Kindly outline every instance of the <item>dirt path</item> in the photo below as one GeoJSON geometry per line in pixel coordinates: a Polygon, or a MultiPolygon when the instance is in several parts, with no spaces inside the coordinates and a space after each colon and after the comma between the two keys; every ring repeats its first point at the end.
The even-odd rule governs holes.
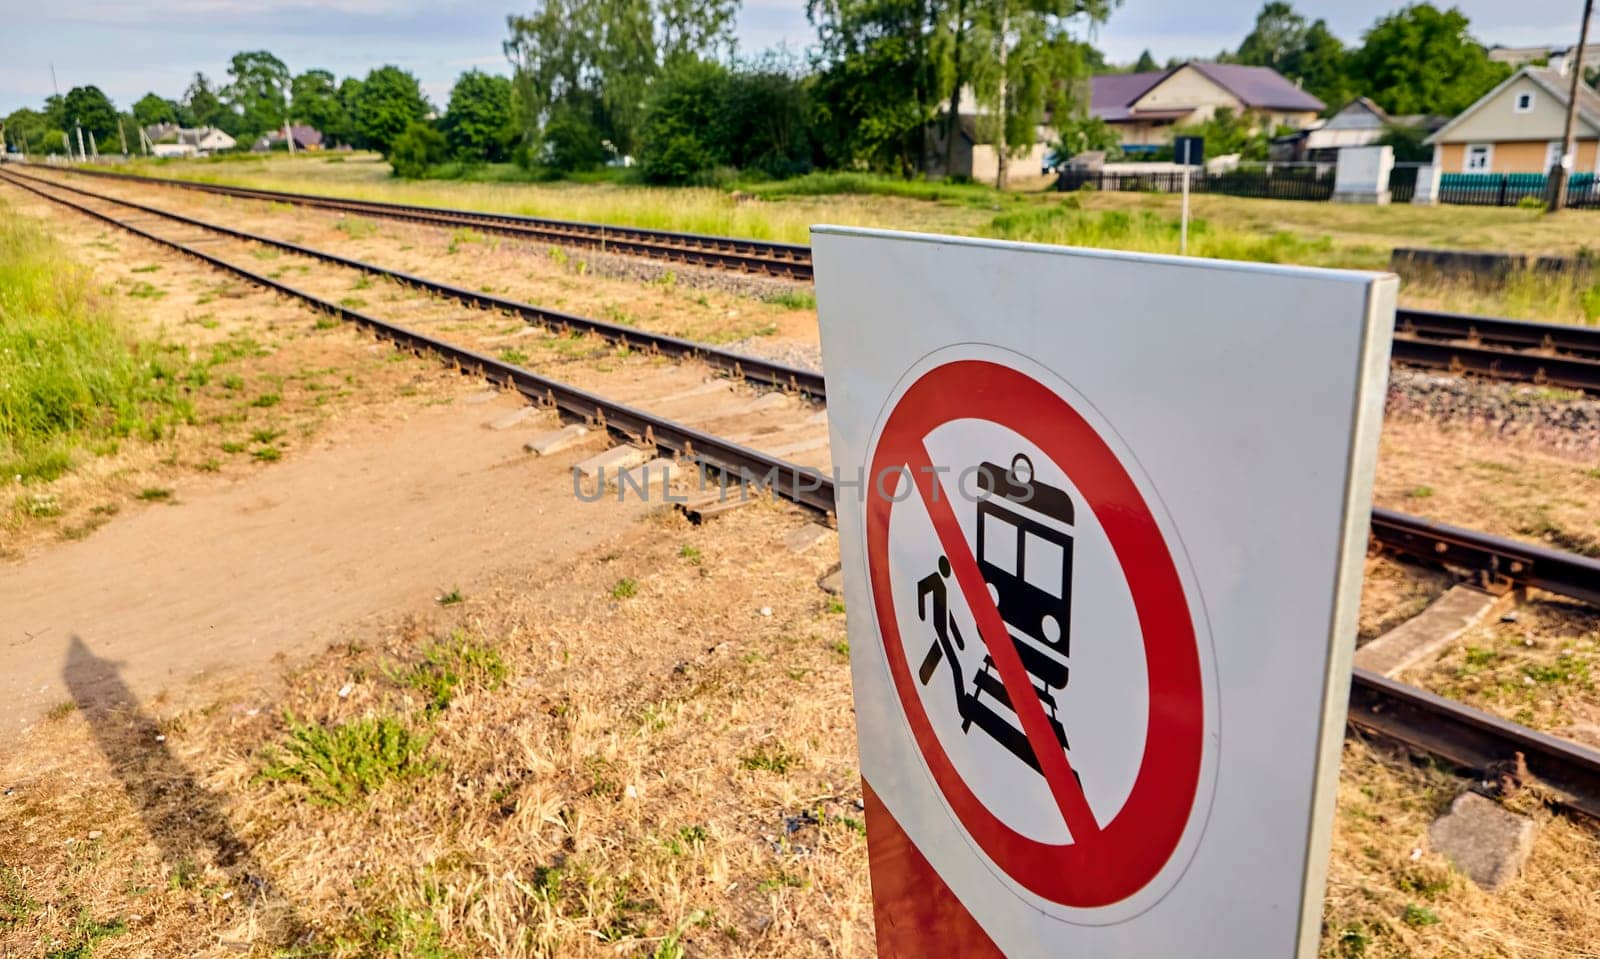
{"type": "Polygon", "coordinates": [[[470,587],[508,564],[530,569],[611,537],[643,509],[639,504],[582,503],[572,495],[569,464],[594,450],[578,450],[550,459],[534,459],[519,448],[529,430],[489,431],[484,424],[521,404],[506,397],[438,407],[236,482],[202,480],[176,490],[174,505],[156,505],[120,518],[86,541],[61,544],[5,571],[0,588],[0,732],[7,740],[36,721],[41,711],[68,699],[63,665],[74,636],[101,658],[120,662],[123,680],[143,699],[222,671],[265,674],[275,656],[310,652],[372,617],[433,605],[441,593],[470,587]]]}

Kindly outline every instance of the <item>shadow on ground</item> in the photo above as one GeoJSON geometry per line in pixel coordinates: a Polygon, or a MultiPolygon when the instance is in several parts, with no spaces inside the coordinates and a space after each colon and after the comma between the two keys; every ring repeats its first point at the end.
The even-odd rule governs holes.
{"type": "Polygon", "coordinates": [[[157,722],[141,709],[136,698],[121,678],[117,662],[97,657],[80,637],[73,635],[62,675],[98,746],[139,813],[147,831],[160,848],[164,862],[174,875],[201,869],[211,863],[229,875],[251,915],[257,940],[284,946],[305,946],[311,942],[312,932],[301,918],[292,902],[274,890],[268,874],[234,830],[220,804],[219,797],[202,786],[170,749],[157,722]]]}

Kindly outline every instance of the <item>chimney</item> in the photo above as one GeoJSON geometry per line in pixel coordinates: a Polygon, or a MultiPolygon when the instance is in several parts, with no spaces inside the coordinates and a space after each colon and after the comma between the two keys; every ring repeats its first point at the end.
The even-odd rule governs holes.
{"type": "Polygon", "coordinates": [[[1572,50],[1553,51],[1548,60],[1548,69],[1552,70],[1564,77],[1569,74],[1572,50]]]}

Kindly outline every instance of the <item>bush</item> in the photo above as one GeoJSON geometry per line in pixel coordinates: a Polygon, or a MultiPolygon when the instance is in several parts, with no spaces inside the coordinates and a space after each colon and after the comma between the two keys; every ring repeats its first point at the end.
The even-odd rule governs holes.
{"type": "Polygon", "coordinates": [[[727,161],[728,131],[726,127],[726,104],[729,82],[728,70],[720,64],[687,58],[669,67],[653,86],[645,108],[645,117],[640,134],[639,166],[646,181],[666,183],[685,183],[727,161]]]}
{"type": "Polygon", "coordinates": [[[448,145],[443,135],[425,122],[413,122],[393,141],[388,158],[396,176],[411,179],[421,178],[427,175],[430,167],[444,161],[448,155],[448,145]]]}
{"type": "Polygon", "coordinates": [[[601,165],[608,157],[603,135],[588,111],[579,105],[564,102],[554,108],[542,131],[542,156],[523,156],[524,165],[532,166],[541,164],[560,171],[578,171],[591,170],[601,165]]]}

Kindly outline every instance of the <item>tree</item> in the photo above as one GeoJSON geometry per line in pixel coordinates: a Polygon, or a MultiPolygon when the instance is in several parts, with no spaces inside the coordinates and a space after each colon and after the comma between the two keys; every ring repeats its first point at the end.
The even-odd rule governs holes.
{"type": "Polygon", "coordinates": [[[1428,163],[1432,161],[1434,151],[1432,146],[1424,143],[1430,131],[1421,126],[1391,124],[1386,126],[1376,145],[1389,145],[1393,151],[1393,159],[1397,162],[1428,163]]]}
{"type": "Polygon", "coordinates": [[[141,128],[161,123],[177,122],[178,105],[151,92],[147,94],[133,105],[132,112],[135,120],[141,128]]]}
{"type": "Polygon", "coordinates": [[[32,153],[58,153],[63,151],[63,129],[58,126],[53,126],[47,114],[26,108],[21,108],[6,116],[3,123],[7,143],[12,147],[32,153]]]}
{"type": "Polygon", "coordinates": [[[515,69],[515,92],[525,156],[541,163],[557,156],[572,158],[633,154],[644,104],[652,81],[667,64],[682,58],[732,49],[732,31],[739,0],[536,0],[530,13],[507,17],[509,36],[502,47],[515,69]],[[559,149],[551,142],[550,124],[558,124],[559,149]],[[581,145],[572,137],[593,135],[594,145],[581,145]]]}
{"type": "Polygon", "coordinates": [[[1330,31],[1325,20],[1317,19],[1304,33],[1300,47],[1289,54],[1282,69],[1285,75],[1300,82],[1303,88],[1324,102],[1329,111],[1336,111],[1360,92],[1350,74],[1350,55],[1342,42],[1330,31]]]}
{"type": "Polygon", "coordinates": [[[640,134],[639,166],[645,178],[653,182],[684,183],[728,160],[725,104],[728,98],[730,79],[726,68],[717,63],[693,59],[682,59],[671,65],[652,88],[640,134]]]}
{"type": "Polygon", "coordinates": [[[310,69],[294,77],[290,84],[290,120],[316,128],[332,141],[348,142],[348,119],[333,72],[323,69],[310,69]]]}
{"type": "Polygon", "coordinates": [[[214,91],[208,78],[202,73],[197,72],[185,93],[179,114],[179,119],[182,124],[189,127],[222,127],[228,112],[214,91]]]}
{"type": "Polygon", "coordinates": [[[338,95],[340,124],[337,130],[324,130],[325,135],[332,135],[336,141],[356,147],[365,148],[367,144],[361,132],[358,120],[361,95],[363,87],[362,81],[354,77],[347,77],[339,84],[338,95]]]}
{"type": "Polygon", "coordinates": [[[1144,49],[1134,66],[1132,72],[1138,73],[1155,72],[1160,70],[1161,68],[1148,49],[1144,49]]]}
{"type": "Polygon", "coordinates": [[[72,88],[66,95],[62,105],[65,122],[63,129],[71,129],[80,125],[86,138],[93,133],[99,142],[106,143],[108,138],[115,135],[117,128],[117,111],[111,102],[99,88],[91,85],[72,88]]]}
{"type": "Polygon", "coordinates": [[[512,101],[513,91],[510,79],[473,70],[462,74],[452,89],[447,111],[442,125],[444,134],[454,155],[459,159],[478,162],[500,162],[507,158],[516,135],[512,101]]]}
{"type": "Polygon", "coordinates": [[[420,178],[426,175],[430,167],[444,161],[448,155],[448,145],[443,135],[429,124],[422,121],[412,121],[400,134],[394,137],[387,154],[395,175],[404,178],[420,178]]]}
{"type": "Polygon", "coordinates": [[[1351,72],[1365,84],[1369,96],[1388,112],[1399,114],[1426,113],[1448,115],[1459,113],[1511,73],[1509,65],[1490,61],[1483,46],[1468,33],[1469,19],[1455,7],[1443,12],[1429,3],[1419,3],[1383,17],[1365,34],[1363,46],[1352,53],[1351,72]]]}
{"type": "Polygon", "coordinates": [[[411,123],[421,120],[429,110],[415,76],[392,65],[387,65],[371,71],[361,85],[356,103],[355,124],[364,145],[387,155],[392,144],[411,123]]]}
{"type": "Polygon", "coordinates": [[[1264,66],[1284,73],[1286,61],[1303,48],[1308,28],[1304,17],[1294,11],[1290,4],[1281,0],[1269,0],[1258,13],[1253,30],[1245,38],[1232,58],[1238,64],[1264,66]]]}
{"type": "MultiPolygon", "coordinates": [[[[987,107],[989,131],[1001,160],[995,185],[1003,190],[1007,184],[1008,164],[1005,159],[1031,147],[1047,110],[1054,116],[1065,118],[1085,113],[1087,107],[1088,47],[1071,36],[1071,22],[1081,18],[1093,23],[1102,23],[1119,0],[988,0],[980,6],[979,33],[992,43],[993,57],[974,64],[974,89],[980,104],[987,107]]],[[[979,53],[989,52],[989,43],[978,44],[979,53]]]]}
{"type": "Polygon", "coordinates": [[[234,132],[252,140],[263,133],[281,128],[284,123],[290,84],[290,74],[284,63],[267,51],[239,52],[231,58],[229,69],[231,81],[224,91],[224,98],[234,118],[234,132]]]}

